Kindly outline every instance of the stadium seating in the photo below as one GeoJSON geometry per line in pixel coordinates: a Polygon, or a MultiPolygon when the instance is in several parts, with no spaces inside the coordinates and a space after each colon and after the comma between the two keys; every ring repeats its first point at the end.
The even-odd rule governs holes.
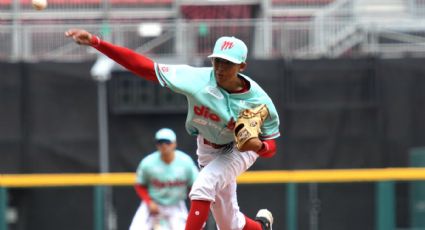
{"type": "Polygon", "coordinates": [[[335,0],[272,0],[272,4],[275,5],[325,5],[330,3],[334,1],[335,0]]]}
{"type": "MultiPolygon", "coordinates": [[[[117,5],[123,4],[125,5],[129,4],[140,5],[165,5],[172,4],[175,0],[110,0],[110,4],[117,5]]],[[[272,0],[272,5],[322,5],[330,3],[335,0],[272,0]]],[[[82,4],[80,5],[95,4],[101,4],[103,0],[49,0],[49,5],[75,5],[82,4]]],[[[14,0],[0,0],[0,5],[11,5],[14,0]]],[[[29,5],[31,1],[29,0],[21,0],[21,4],[25,5],[29,5]]]]}
{"type": "MultiPolygon", "coordinates": [[[[174,0],[109,0],[110,3],[114,5],[126,4],[145,5],[165,5],[172,4],[174,0]]],[[[49,0],[49,5],[100,5],[102,2],[102,0],[49,0]]],[[[14,0],[0,0],[0,5],[11,5],[13,1],[14,0]]],[[[20,1],[22,5],[27,5],[31,4],[31,0],[22,0],[20,1]]]]}

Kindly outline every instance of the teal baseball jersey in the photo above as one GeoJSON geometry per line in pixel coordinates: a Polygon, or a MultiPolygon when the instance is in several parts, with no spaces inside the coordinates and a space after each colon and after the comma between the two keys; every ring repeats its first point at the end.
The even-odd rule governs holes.
{"type": "Polygon", "coordinates": [[[270,116],[267,117],[262,126],[260,138],[264,140],[276,138],[280,136],[279,127],[279,117],[273,102],[263,89],[254,81],[250,78],[242,74],[238,74],[248,81],[250,85],[249,91],[242,93],[229,93],[217,85],[214,72],[212,67],[193,67],[186,65],[165,65],[156,63],[155,66],[156,75],[161,85],[170,89],[175,92],[185,95],[188,101],[188,113],[186,121],[186,129],[190,135],[196,135],[200,134],[205,138],[210,141],[217,144],[226,144],[231,142],[235,139],[233,135],[234,123],[242,110],[255,107],[261,104],[265,104],[269,111],[270,116]]]}
{"type": "Polygon", "coordinates": [[[185,199],[188,193],[188,187],[191,187],[198,173],[198,170],[193,161],[189,156],[181,151],[176,150],[174,159],[170,164],[166,164],[161,158],[161,154],[157,151],[152,153],[144,158],[140,163],[137,169],[136,176],[136,183],[147,187],[149,194],[154,201],[162,205],[173,205],[185,199]]]}

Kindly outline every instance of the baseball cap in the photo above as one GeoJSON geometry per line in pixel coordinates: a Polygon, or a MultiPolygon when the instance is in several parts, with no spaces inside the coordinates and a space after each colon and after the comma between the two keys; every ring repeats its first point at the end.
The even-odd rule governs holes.
{"type": "Polygon", "coordinates": [[[163,128],[159,130],[158,130],[155,135],[155,139],[156,141],[163,140],[169,140],[167,141],[175,142],[176,140],[176,135],[173,130],[172,130],[168,128],[163,128]]]}
{"type": "Polygon", "coordinates": [[[232,36],[233,37],[223,36],[225,37],[220,37],[216,42],[212,54],[207,57],[212,58],[221,58],[227,60],[236,64],[239,64],[245,62],[247,57],[248,49],[244,42],[241,40],[232,36]]]}

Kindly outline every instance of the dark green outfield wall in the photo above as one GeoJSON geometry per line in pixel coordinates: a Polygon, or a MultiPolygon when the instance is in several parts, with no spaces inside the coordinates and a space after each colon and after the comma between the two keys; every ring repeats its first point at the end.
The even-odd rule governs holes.
{"type": "MultiPolygon", "coordinates": [[[[252,77],[270,94],[280,113],[282,137],[278,139],[278,154],[272,159],[259,159],[251,170],[276,169],[304,169],[398,167],[407,166],[409,148],[425,145],[425,59],[388,59],[324,60],[296,60],[250,61],[246,74],[252,77]]],[[[96,86],[88,74],[92,63],[0,63],[0,173],[97,172],[98,168],[96,86]]],[[[195,138],[187,135],[184,129],[185,112],[184,98],[174,96],[167,90],[156,87],[127,73],[117,71],[109,83],[109,128],[111,167],[113,172],[134,171],[141,158],[154,150],[152,136],[156,130],[164,126],[172,128],[178,133],[179,148],[195,156],[195,138]]],[[[10,189],[10,205],[18,210],[19,224],[11,225],[11,229],[92,229],[92,190],[87,188],[66,189],[10,189]]],[[[374,219],[374,184],[360,184],[325,184],[318,187],[318,200],[311,202],[311,186],[302,184],[299,188],[299,229],[309,229],[311,207],[318,212],[319,229],[328,230],[373,229],[374,219]]],[[[283,185],[246,185],[238,187],[241,210],[253,216],[257,209],[266,207],[274,211],[276,219],[275,229],[284,229],[285,193],[283,185]]],[[[130,187],[114,189],[114,202],[118,217],[119,229],[126,229],[138,205],[138,199],[130,187]]],[[[402,228],[408,227],[408,193],[406,184],[398,184],[396,192],[397,198],[397,226],[402,228]]]]}

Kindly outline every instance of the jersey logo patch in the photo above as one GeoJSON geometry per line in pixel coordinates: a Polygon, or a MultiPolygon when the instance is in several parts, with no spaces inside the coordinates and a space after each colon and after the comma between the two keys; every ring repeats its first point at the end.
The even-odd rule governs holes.
{"type": "Polygon", "coordinates": [[[221,50],[224,50],[233,48],[234,44],[233,42],[228,41],[224,41],[221,47],[221,50]]]}
{"type": "Polygon", "coordinates": [[[192,121],[195,123],[200,124],[198,125],[206,126],[208,123],[208,121],[198,118],[194,118],[192,121]]]}
{"type": "Polygon", "coordinates": [[[209,108],[205,106],[194,106],[194,112],[196,115],[201,116],[205,118],[209,119],[216,122],[220,122],[220,120],[221,120],[219,116],[211,112],[209,108]]]}
{"type": "Polygon", "coordinates": [[[249,102],[250,101],[241,100],[240,99],[239,104],[241,107],[246,109],[247,108],[254,108],[260,104],[249,102]]]}
{"type": "Polygon", "coordinates": [[[220,100],[221,100],[225,97],[223,95],[216,87],[208,86],[207,88],[206,86],[206,91],[211,95],[220,100]]]}

